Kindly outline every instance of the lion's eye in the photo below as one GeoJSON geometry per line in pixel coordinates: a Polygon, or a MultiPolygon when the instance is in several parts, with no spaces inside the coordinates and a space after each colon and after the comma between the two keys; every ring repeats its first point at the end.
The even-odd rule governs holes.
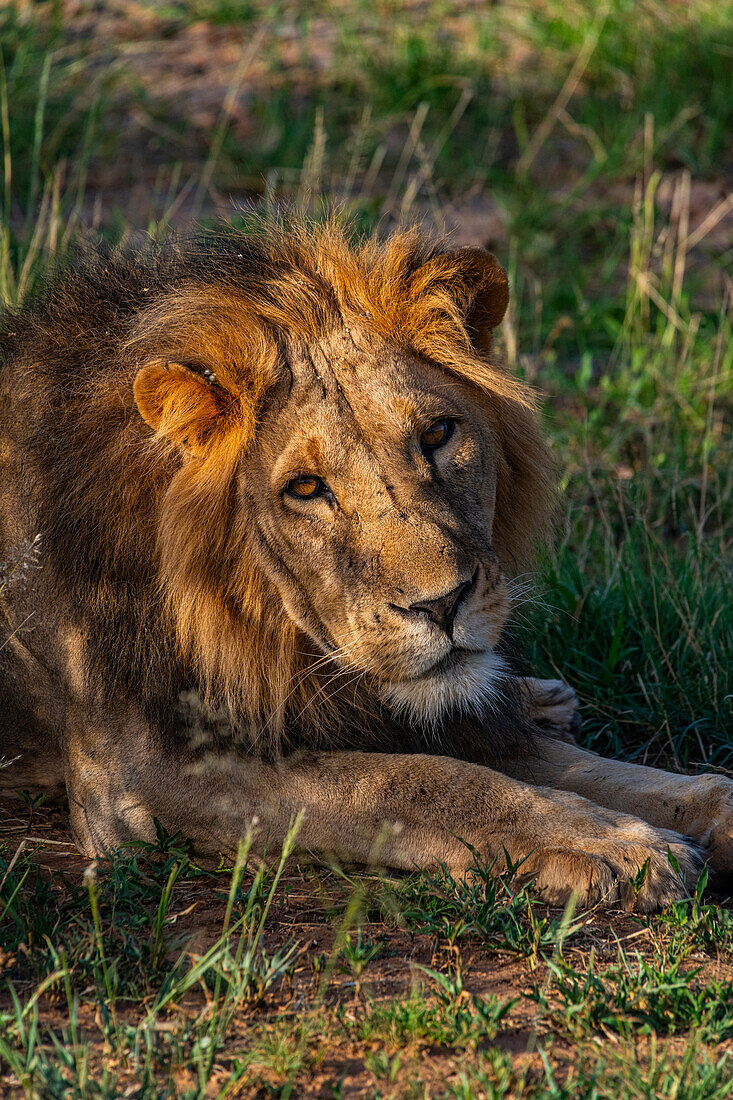
{"type": "Polygon", "coordinates": [[[429,453],[438,449],[446,443],[453,433],[455,422],[446,418],[442,418],[427,427],[420,435],[420,443],[423,450],[429,453]]]}
{"type": "Polygon", "coordinates": [[[314,498],[324,494],[327,490],[327,487],[320,477],[313,475],[301,475],[292,479],[287,483],[285,491],[290,495],[298,499],[306,500],[314,498]]]}

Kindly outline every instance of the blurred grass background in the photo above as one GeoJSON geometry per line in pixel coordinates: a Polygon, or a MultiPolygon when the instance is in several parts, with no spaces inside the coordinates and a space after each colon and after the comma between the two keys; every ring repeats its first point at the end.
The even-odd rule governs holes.
{"type": "Polygon", "coordinates": [[[63,0],[24,2],[0,9],[2,154],[0,294],[8,307],[21,304],[82,237],[98,232],[117,242],[223,216],[244,223],[253,209],[295,202],[315,210],[336,200],[361,229],[416,220],[463,243],[489,246],[509,270],[514,297],[501,334],[507,364],[538,386],[563,479],[558,544],[533,581],[537,597],[519,610],[517,632],[534,669],[571,680],[583,699],[586,742],[598,751],[684,767],[699,763],[733,767],[733,612],[730,311],[733,207],[733,5],[727,0],[495,0],[387,0],[275,0],[63,0]]]}

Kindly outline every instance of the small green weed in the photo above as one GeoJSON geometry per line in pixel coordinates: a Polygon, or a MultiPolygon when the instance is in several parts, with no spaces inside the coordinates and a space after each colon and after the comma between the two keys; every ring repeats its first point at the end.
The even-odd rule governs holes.
{"type": "Polygon", "coordinates": [[[531,893],[531,888],[515,881],[520,864],[514,864],[507,858],[506,870],[494,871],[495,864],[486,864],[477,852],[473,852],[474,863],[461,878],[455,878],[444,864],[434,872],[404,880],[384,897],[385,913],[392,911],[406,928],[415,933],[431,935],[451,949],[463,941],[476,940],[492,950],[507,950],[535,957],[540,949],[554,945],[573,934],[574,928],[562,919],[547,917],[531,893]]]}
{"type": "Polygon", "coordinates": [[[318,1048],[324,1037],[325,1023],[323,1019],[319,1021],[312,1017],[298,1018],[289,1016],[284,1019],[271,1020],[266,1026],[254,1029],[249,1033],[246,1051],[235,1056],[227,1088],[234,1090],[239,1083],[258,1083],[271,1094],[279,1086],[275,1095],[286,1095],[301,1072],[306,1071],[318,1059],[318,1048]]]}
{"type": "Polygon", "coordinates": [[[445,974],[422,966],[421,971],[430,978],[433,984],[432,996],[427,1000],[423,993],[415,990],[408,999],[369,1002],[363,1017],[348,1029],[354,1030],[362,1041],[371,1042],[378,1040],[398,1050],[407,1045],[416,1043],[429,1044],[437,1043],[457,1047],[475,1047],[479,1042],[493,1040],[501,1028],[509,1012],[518,999],[501,999],[493,995],[485,997],[472,994],[465,990],[461,970],[457,967],[445,974]]]}
{"type": "Polygon", "coordinates": [[[386,948],[384,940],[376,941],[364,937],[361,930],[358,930],[355,936],[349,932],[345,934],[343,945],[337,957],[337,967],[341,972],[352,974],[358,992],[360,991],[362,978],[366,969],[371,961],[382,956],[385,952],[386,948]]]}
{"type": "Polygon", "coordinates": [[[663,1048],[652,1037],[648,1049],[641,1051],[636,1044],[608,1045],[603,1053],[585,1048],[575,1050],[570,1068],[561,1075],[553,1069],[550,1057],[541,1047],[542,1068],[539,1073],[518,1071],[513,1067],[511,1057],[503,1051],[491,1050],[483,1054],[478,1065],[462,1067],[440,1098],[459,1100],[587,1100],[725,1100],[733,1094],[733,1063],[729,1052],[718,1056],[699,1050],[698,1036],[692,1036],[681,1054],[674,1054],[663,1048]]]}
{"type": "Polygon", "coordinates": [[[700,968],[681,971],[681,961],[665,961],[662,966],[646,961],[639,955],[632,961],[622,953],[617,963],[598,972],[592,957],[585,975],[577,972],[565,961],[557,958],[548,962],[552,978],[551,994],[537,985],[532,996],[558,1029],[577,1039],[598,1032],[614,1032],[627,1036],[636,1033],[674,1034],[694,1028],[705,1041],[721,1041],[733,1034],[733,985],[729,982],[703,982],[699,980],[700,968]]]}
{"type": "Polygon", "coordinates": [[[647,918],[644,923],[655,936],[664,936],[665,942],[664,950],[672,959],[683,959],[693,951],[702,951],[715,956],[722,954],[729,955],[733,952],[733,912],[729,909],[705,902],[703,898],[708,882],[708,872],[706,867],[699,877],[693,898],[672,903],[655,918],[647,918]]]}
{"type": "MultiPolygon", "coordinates": [[[[41,980],[58,967],[62,955],[79,981],[99,979],[109,995],[113,989],[116,997],[135,999],[151,989],[168,953],[181,943],[167,919],[175,887],[210,875],[190,862],[178,851],[168,855],[153,850],[137,855],[118,854],[94,866],[85,885],[69,880],[51,879],[37,868],[30,854],[24,852],[6,878],[0,930],[0,949],[16,959],[12,974],[15,980],[41,980]]],[[[5,874],[9,862],[0,856],[0,880],[5,874]]]]}

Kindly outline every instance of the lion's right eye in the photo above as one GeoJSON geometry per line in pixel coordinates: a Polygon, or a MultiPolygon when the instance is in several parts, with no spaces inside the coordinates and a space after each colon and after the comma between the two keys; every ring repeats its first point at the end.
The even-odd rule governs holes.
{"type": "Polygon", "coordinates": [[[321,478],[314,475],[301,475],[290,480],[285,487],[285,492],[296,499],[305,500],[309,500],[325,494],[328,488],[321,478]]]}
{"type": "Polygon", "coordinates": [[[442,418],[429,425],[420,435],[420,443],[424,452],[429,456],[445,444],[450,438],[455,427],[455,421],[448,418],[442,418]]]}

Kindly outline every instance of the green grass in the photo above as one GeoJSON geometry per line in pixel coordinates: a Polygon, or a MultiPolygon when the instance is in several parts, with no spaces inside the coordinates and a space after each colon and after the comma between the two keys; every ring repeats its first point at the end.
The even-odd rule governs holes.
{"type": "Polygon", "coordinates": [[[652,1045],[650,1056],[641,1060],[635,1048],[627,1046],[615,1049],[607,1057],[583,1051],[565,1079],[556,1078],[546,1054],[543,1060],[543,1072],[538,1076],[514,1072],[509,1057],[491,1053],[481,1068],[461,1072],[458,1082],[445,1095],[461,1100],[502,1100],[506,1097],[512,1100],[723,1100],[733,1093],[730,1054],[712,1057],[698,1052],[696,1042],[692,1039],[682,1055],[670,1056],[652,1045]]]}
{"type": "Polygon", "coordinates": [[[4,157],[3,192],[6,219],[14,220],[34,211],[44,186],[57,173],[82,181],[92,154],[114,156],[114,139],[97,124],[108,103],[114,68],[104,56],[90,56],[89,44],[73,34],[72,22],[66,19],[60,2],[43,4],[40,14],[28,5],[6,4],[0,11],[0,103],[2,107],[2,136],[4,157]]]}
{"type": "MultiPolygon", "coordinates": [[[[298,200],[316,209],[336,198],[363,229],[418,216],[439,226],[450,209],[489,211],[475,231],[509,268],[513,301],[500,337],[508,363],[544,394],[546,423],[562,477],[557,536],[517,613],[515,635],[532,670],[572,681],[582,699],[585,743],[602,753],[680,768],[733,767],[732,377],[729,271],[732,251],[717,202],[731,180],[733,5],[707,0],[677,6],[627,0],[480,4],[310,3],[175,0],[139,5],[146,19],[119,41],[79,35],[61,3],[9,4],[2,10],[0,296],[11,307],[29,298],[85,232],[94,204],[89,182],[128,176],[164,198],[141,226],[122,205],[102,203],[99,230],[114,241],[144,227],[163,236],[181,195],[193,195],[204,220],[211,218],[210,189],[242,191],[258,206],[298,200]],[[259,42],[260,69],[244,75],[241,93],[249,128],[244,140],[223,111],[207,131],[189,103],[144,89],[128,58],[137,36],[150,35],[150,56],[192,31],[259,42]]],[[[86,874],[39,871],[33,850],[4,849],[0,863],[0,1088],[23,1097],[113,1097],[296,1096],[318,1075],[323,1095],[348,1096],[348,1067],[358,1063],[367,1096],[613,1100],[720,1100],[733,1094],[730,1056],[733,917],[698,888],[693,897],[624,928],[585,914],[549,912],[511,870],[498,876],[479,861],[462,882],[445,872],[381,880],[313,871],[303,879],[314,896],[304,917],[281,867],[204,869],[192,861],[183,838],[161,834],[158,844],[123,853],[86,874]],[[408,981],[391,976],[405,957],[415,962],[408,981]]],[[[49,810],[28,798],[28,833],[49,810]]]]}
{"type": "Polygon", "coordinates": [[[521,864],[509,864],[508,869],[500,873],[483,861],[479,853],[474,852],[474,863],[462,878],[456,879],[444,865],[432,873],[405,879],[387,889],[380,900],[382,917],[393,920],[412,933],[432,936],[435,942],[454,950],[467,941],[480,941],[486,948],[496,951],[509,951],[536,958],[539,953],[563,943],[575,930],[571,922],[561,917],[549,918],[542,907],[538,906],[530,888],[520,884],[521,864]]]}
{"type": "MultiPolygon", "coordinates": [[[[652,930],[659,929],[666,940],[665,950],[673,961],[682,960],[695,951],[717,957],[728,955],[733,951],[733,914],[729,908],[724,909],[704,901],[703,894],[709,880],[705,870],[699,878],[693,898],[671,904],[660,917],[649,923],[652,930]]],[[[661,942],[656,950],[662,951],[661,942]]]]}
{"type": "Polygon", "coordinates": [[[610,967],[597,968],[592,960],[585,975],[564,962],[551,962],[551,989],[535,987],[534,997],[556,1027],[575,1039],[601,1032],[615,1032],[628,1037],[637,1034],[674,1034],[695,1029],[701,1042],[726,1040],[733,1032],[733,987],[730,982],[700,980],[698,968],[683,968],[679,961],[670,962],[667,956],[654,963],[638,957],[631,959],[621,952],[619,962],[610,967]]]}
{"type": "Polygon", "coordinates": [[[411,1043],[432,1044],[437,1043],[453,1047],[475,1046],[481,1041],[494,1040],[513,1003],[493,996],[485,997],[466,995],[460,976],[428,971],[436,986],[437,997],[429,1002],[420,991],[413,994],[408,999],[372,1003],[356,1026],[358,1039],[365,1042],[381,1042],[397,1051],[411,1043]]]}
{"type": "MultiPolygon", "coordinates": [[[[584,922],[567,914],[548,921],[526,887],[510,895],[511,873],[496,877],[479,864],[464,885],[442,872],[407,881],[389,892],[392,916],[377,940],[360,929],[365,916],[362,883],[331,911],[337,932],[325,954],[293,935],[268,944],[268,921],[283,905],[281,876],[291,840],[274,869],[248,867],[246,844],[233,870],[206,871],[194,865],[178,839],[162,837],[161,843],[96,864],[83,878],[39,875],[34,858],[23,853],[12,868],[0,859],[3,905],[0,915],[0,952],[5,988],[0,1013],[0,1056],[11,1079],[28,1096],[114,1097],[136,1082],[141,1097],[201,1097],[249,1083],[284,1096],[329,1058],[357,1048],[378,1089],[387,1085],[405,1096],[427,1051],[463,1052],[439,1095],[482,1095],[490,1080],[497,1096],[562,1096],[546,1055],[542,1077],[517,1078],[508,1059],[490,1051],[495,1041],[516,1026],[513,1014],[534,1003],[539,1050],[552,1033],[578,1044],[586,1061],[575,1067],[577,1095],[593,1095],[591,1085],[602,1073],[608,1098],[635,1095],[610,1088],[614,1070],[593,1054],[593,1035],[615,1033],[627,1044],[625,1058],[639,1058],[632,1040],[689,1033],[702,1048],[702,1064],[689,1058],[685,1070],[691,1089],[723,1085],[722,1069],[703,1052],[732,1034],[731,980],[705,978],[689,956],[700,948],[729,949],[727,914],[702,900],[703,879],[693,900],[673,906],[660,921],[644,920],[659,941],[650,957],[617,952],[616,962],[592,959],[584,966],[571,961],[572,946],[584,922]],[[373,984],[375,963],[389,956],[389,928],[395,919],[413,935],[432,938],[432,965],[415,965],[410,991],[384,998],[373,984]],[[529,960],[538,978],[506,996],[472,990],[471,969],[461,952],[475,950],[529,960]],[[192,952],[177,925],[180,917],[210,898],[220,899],[217,923],[208,922],[206,943],[192,952]],[[308,996],[287,994],[306,957],[311,962],[308,996]]],[[[628,1080],[641,1091],[654,1076],[654,1058],[641,1063],[628,1080]]],[[[671,1073],[677,1054],[658,1065],[671,1073]]]]}

